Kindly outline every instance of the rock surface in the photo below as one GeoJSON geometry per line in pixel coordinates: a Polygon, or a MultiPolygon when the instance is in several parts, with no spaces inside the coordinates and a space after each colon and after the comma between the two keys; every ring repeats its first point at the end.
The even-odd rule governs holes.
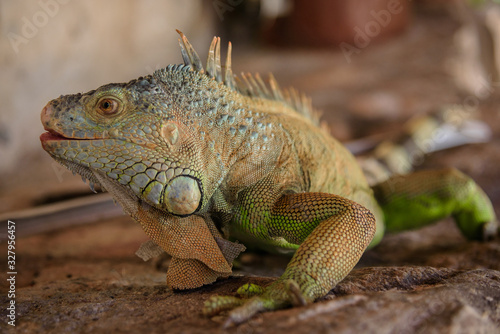
{"type": "MultiPolygon", "coordinates": [[[[221,331],[224,315],[206,319],[201,313],[202,302],[215,294],[233,294],[240,285],[250,282],[266,285],[274,278],[252,277],[233,277],[199,289],[183,292],[173,292],[164,286],[164,270],[158,270],[158,262],[149,264],[133,256],[131,251],[144,239],[139,228],[124,218],[87,227],[72,228],[48,235],[31,237],[23,240],[25,251],[21,252],[18,271],[25,280],[19,281],[16,300],[18,318],[16,328],[11,331],[18,333],[49,332],[67,333],[80,332],[105,333],[112,331],[123,332],[216,333],[221,331]],[[53,245],[49,250],[41,251],[40,244],[53,245]]],[[[500,272],[492,269],[464,269],[438,268],[423,265],[419,266],[369,267],[356,269],[326,297],[312,305],[262,314],[237,328],[240,333],[268,332],[279,333],[312,331],[317,332],[353,333],[367,332],[388,333],[495,333],[500,325],[500,272]]],[[[477,262],[476,267],[482,267],[484,263],[500,258],[500,249],[496,243],[474,244],[460,242],[441,252],[434,250],[434,254],[438,257],[472,254],[483,251],[483,263],[477,262]]],[[[400,261],[407,261],[420,252],[418,248],[408,252],[398,250],[400,261]]],[[[367,253],[368,261],[382,255],[376,249],[367,253]]],[[[247,261],[246,270],[251,270],[248,263],[260,266],[259,256],[255,255],[256,261],[247,261]]],[[[283,266],[283,259],[271,257],[277,266],[283,266]]],[[[429,227],[439,235],[439,230],[447,225],[429,227]]],[[[7,297],[1,296],[3,305],[7,297]]]]}

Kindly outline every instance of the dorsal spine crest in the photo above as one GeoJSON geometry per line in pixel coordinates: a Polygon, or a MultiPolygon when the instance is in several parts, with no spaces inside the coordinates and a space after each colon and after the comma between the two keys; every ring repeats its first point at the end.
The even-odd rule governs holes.
{"type": "MultiPolygon", "coordinates": [[[[281,89],[273,75],[269,75],[268,83],[266,84],[259,74],[242,73],[240,77],[234,75],[232,69],[232,63],[231,58],[232,46],[229,41],[225,65],[221,65],[220,46],[221,42],[219,37],[214,37],[209,48],[207,59],[206,70],[204,69],[200,58],[197,53],[184,34],[177,30],[180,36],[179,43],[184,64],[172,65],[168,65],[166,69],[157,70],[154,76],[165,79],[169,72],[181,71],[186,72],[192,71],[202,74],[207,78],[222,84],[231,90],[248,97],[255,98],[261,98],[281,102],[307,118],[317,125],[320,125],[320,113],[312,107],[310,98],[294,89],[281,89]]],[[[215,104],[217,99],[213,97],[215,104]]],[[[203,80],[201,76],[198,80],[203,80]]],[[[182,82],[179,84],[186,84],[182,82]]]]}

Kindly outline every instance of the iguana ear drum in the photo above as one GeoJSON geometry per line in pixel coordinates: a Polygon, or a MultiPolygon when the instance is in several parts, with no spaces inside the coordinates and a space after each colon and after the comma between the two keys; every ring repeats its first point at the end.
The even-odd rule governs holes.
{"type": "Polygon", "coordinates": [[[171,180],[165,189],[164,198],[164,202],[168,211],[172,214],[182,216],[189,215],[197,211],[201,202],[201,192],[197,180],[191,177],[181,175],[171,180]]]}
{"type": "Polygon", "coordinates": [[[161,136],[166,140],[172,145],[176,144],[178,140],[179,134],[178,128],[176,124],[170,122],[165,124],[161,127],[161,136]]]}

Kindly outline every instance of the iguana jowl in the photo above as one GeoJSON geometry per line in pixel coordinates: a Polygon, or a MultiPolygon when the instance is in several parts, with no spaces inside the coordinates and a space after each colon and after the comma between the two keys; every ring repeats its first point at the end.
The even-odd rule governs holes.
{"type": "Polygon", "coordinates": [[[179,289],[195,288],[231,274],[231,262],[244,248],[241,244],[228,241],[229,237],[270,250],[295,252],[283,275],[259,295],[244,301],[231,297],[213,297],[206,302],[205,311],[209,314],[236,307],[229,315],[229,323],[241,322],[260,311],[277,309],[292,304],[311,302],[327,293],[352,270],[366,248],[379,242],[385,229],[392,231],[421,226],[451,215],[468,238],[479,239],[497,233],[498,224],[490,201],[481,189],[468,177],[453,169],[423,172],[395,177],[370,189],[356,160],[343,146],[318,126],[318,119],[308,99],[292,90],[281,90],[272,76],[267,86],[259,76],[243,75],[237,84],[231,70],[230,44],[224,74],[220,62],[220,40],[214,37],[205,68],[182,32],[180,42],[184,64],[169,66],[150,75],[122,84],[109,84],[84,94],[69,95],[50,101],[42,111],[41,120],[47,132],[41,135],[42,147],[58,162],[107,190],[144,229],[154,242],[173,256],[167,275],[167,285],[179,289]]]}

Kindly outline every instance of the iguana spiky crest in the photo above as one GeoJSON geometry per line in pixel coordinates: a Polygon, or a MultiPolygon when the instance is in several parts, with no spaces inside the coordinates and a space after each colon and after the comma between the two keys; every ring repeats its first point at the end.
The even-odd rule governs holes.
{"type": "Polygon", "coordinates": [[[183,33],[177,30],[180,35],[179,42],[184,65],[189,66],[195,71],[202,73],[236,91],[243,95],[251,97],[268,99],[283,102],[293,109],[307,117],[316,125],[320,126],[320,112],[314,109],[310,98],[304,94],[298,92],[295,88],[281,89],[277,81],[272,74],[269,74],[268,82],[270,90],[259,74],[241,73],[241,79],[237,76],[233,75],[232,68],[231,54],[232,48],[231,42],[228,43],[228,48],[225,66],[221,65],[220,47],[221,43],[219,37],[214,37],[209,48],[207,60],[206,70],[204,69],[199,55],[183,33]],[[224,68],[224,73],[221,72],[224,68]]]}

